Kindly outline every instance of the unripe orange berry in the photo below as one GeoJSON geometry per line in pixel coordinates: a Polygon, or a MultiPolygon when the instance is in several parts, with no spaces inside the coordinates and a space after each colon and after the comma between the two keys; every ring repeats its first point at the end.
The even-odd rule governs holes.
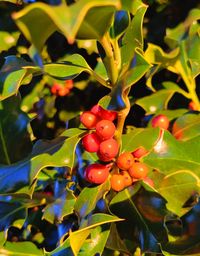
{"type": "Polygon", "coordinates": [[[100,143],[98,155],[98,156],[102,157],[99,159],[103,161],[106,161],[102,159],[107,159],[107,161],[109,161],[113,159],[117,155],[119,148],[119,146],[116,140],[114,139],[110,139],[106,140],[100,143]]]}
{"type": "Polygon", "coordinates": [[[136,150],[132,152],[132,154],[134,157],[139,159],[140,158],[147,154],[149,152],[142,146],[136,149],[136,150]]]}
{"type": "Polygon", "coordinates": [[[99,121],[96,125],[96,132],[99,137],[103,140],[106,140],[112,138],[115,132],[116,128],[115,126],[111,121],[107,120],[103,120],[99,121]]]}
{"type": "Polygon", "coordinates": [[[111,185],[111,187],[113,190],[118,192],[124,189],[125,188],[124,177],[120,174],[113,174],[111,177],[110,181],[111,185]]]}
{"type": "Polygon", "coordinates": [[[125,187],[131,186],[132,184],[132,178],[127,171],[121,171],[121,174],[124,178],[124,183],[125,187]]]}
{"type": "Polygon", "coordinates": [[[149,169],[146,164],[139,162],[135,162],[128,171],[131,177],[133,177],[135,179],[142,179],[146,177],[149,170],[149,169]]]}
{"type": "Polygon", "coordinates": [[[129,152],[123,152],[122,155],[121,153],[117,159],[117,165],[121,170],[125,170],[125,171],[129,169],[132,165],[134,163],[134,159],[133,155],[129,152]]]}
{"type": "Polygon", "coordinates": [[[82,113],[80,117],[80,120],[81,122],[86,128],[91,129],[95,128],[96,125],[99,120],[98,117],[91,112],[90,111],[86,111],[82,113]]]}
{"type": "Polygon", "coordinates": [[[151,122],[153,128],[154,127],[159,127],[164,129],[167,130],[169,126],[169,120],[167,116],[161,114],[159,115],[158,115],[154,117],[153,118],[151,122]]]}
{"type": "Polygon", "coordinates": [[[84,177],[85,175],[86,180],[90,182],[90,183],[99,184],[103,184],[101,183],[105,182],[109,175],[109,168],[101,164],[90,164],[85,170],[84,177]]]}
{"type": "Polygon", "coordinates": [[[101,142],[100,138],[98,136],[95,132],[90,133],[92,134],[88,134],[84,136],[82,140],[82,144],[85,150],[89,152],[97,152],[99,150],[99,146],[101,142]]]}

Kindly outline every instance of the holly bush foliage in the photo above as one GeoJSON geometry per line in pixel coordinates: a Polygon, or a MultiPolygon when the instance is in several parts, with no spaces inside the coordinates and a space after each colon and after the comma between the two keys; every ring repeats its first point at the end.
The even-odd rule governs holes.
{"type": "Polygon", "coordinates": [[[0,255],[47,255],[52,256],[75,255],[79,256],[106,255],[185,255],[199,254],[200,206],[198,202],[200,187],[200,109],[198,81],[200,70],[200,11],[195,3],[188,9],[185,17],[168,27],[162,22],[168,10],[168,15],[178,15],[178,9],[183,8],[179,2],[174,5],[169,1],[114,0],[97,0],[20,2],[13,0],[1,1],[0,6],[0,45],[1,59],[0,82],[0,245],[0,255]],[[120,152],[132,152],[142,146],[148,151],[140,160],[149,166],[148,176],[154,184],[139,180],[120,192],[113,191],[110,186],[110,179],[99,185],[90,184],[85,180],[84,171],[88,164],[98,162],[97,154],[87,152],[82,148],[81,140],[88,132],[80,122],[80,114],[98,103],[102,108],[117,112],[117,132],[115,136],[120,145],[120,152]],[[168,130],[151,127],[151,119],[158,114],[166,115],[170,122],[168,130]],[[67,95],[52,94],[54,83],[64,85],[69,80],[74,82],[67,95]]]}

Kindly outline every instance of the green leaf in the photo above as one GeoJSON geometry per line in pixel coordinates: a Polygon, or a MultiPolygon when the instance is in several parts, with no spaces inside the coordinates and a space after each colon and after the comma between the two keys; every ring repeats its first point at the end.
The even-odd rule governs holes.
{"type": "Polygon", "coordinates": [[[121,150],[122,152],[127,151],[131,152],[135,150],[137,148],[141,146],[145,147],[147,150],[151,150],[157,140],[159,136],[159,130],[154,128],[145,128],[147,129],[139,128],[135,128],[134,130],[129,132],[130,133],[124,134],[122,136],[122,145],[121,150]]]}
{"type": "Polygon", "coordinates": [[[195,114],[187,113],[184,115],[179,117],[174,123],[172,129],[172,133],[175,138],[182,141],[186,141],[194,138],[199,136],[200,134],[200,114],[195,114]]]}
{"type": "Polygon", "coordinates": [[[160,89],[162,90],[157,91],[150,95],[137,100],[136,101],[135,103],[139,105],[146,111],[146,115],[155,113],[167,109],[168,104],[170,100],[175,93],[179,93],[185,95],[183,96],[187,96],[187,93],[181,89],[178,85],[172,82],[168,81],[167,82],[163,82],[162,86],[163,85],[165,89],[160,89]]]}
{"type": "MultiPolygon", "coordinates": [[[[118,217],[106,214],[98,213],[100,214],[97,213],[88,218],[88,222],[86,223],[85,228],[80,229],[76,231],[70,233],[69,237],[57,248],[53,251],[46,255],[50,255],[54,256],[56,255],[60,256],[67,253],[71,256],[72,255],[80,255],[78,254],[86,239],[91,233],[95,228],[101,226],[105,224],[114,222],[118,221],[122,221],[123,220],[118,218],[118,217]]],[[[91,234],[94,235],[95,233],[91,234]]]]}
{"type": "Polygon", "coordinates": [[[109,191],[110,187],[110,183],[107,181],[102,184],[94,187],[87,187],[82,190],[78,198],[74,207],[75,212],[76,211],[80,218],[83,218],[89,214],[95,208],[97,203],[105,194],[105,193],[109,191]]]}
{"type": "Polygon", "coordinates": [[[78,129],[74,128],[65,131],[57,138],[51,141],[37,141],[34,147],[31,155],[25,160],[9,166],[0,166],[0,193],[9,193],[14,192],[32,194],[32,187],[27,187],[35,181],[40,170],[48,166],[52,167],[56,166],[57,167],[67,166],[71,169],[73,167],[75,155],[75,149],[77,144],[80,140],[85,131],[78,129]]]}
{"type": "Polygon", "coordinates": [[[155,144],[152,150],[148,155],[143,158],[144,162],[149,165],[153,168],[157,169],[164,174],[168,175],[178,170],[188,170],[199,176],[200,166],[200,136],[194,138],[190,140],[182,142],[175,139],[169,132],[165,131],[164,134],[162,131],[160,137],[155,144]]]}
{"type": "Polygon", "coordinates": [[[38,249],[34,243],[26,241],[28,242],[6,242],[5,246],[1,248],[0,249],[0,255],[23,256],[27,255],[32,256],[40,256],[44,255],[42,251],[43,250],[38,249]]]}
{"type": "Polygon", "coordinates": [[[149,43],[147,48],[145,52],[145,58],[149,63],[153,64],[157,64],[163,67],[168,67],[166,66],[172,65],[172,67],[177,60],[179,56],[179,52],[180,52],[179,48],[176,48],[175,50],[168,53],[164,52],[159,46],[149,43]]]}
{"type": "Polygon", "coordinates": [[[9,33],[5,31],[0,31],[0,43],[1,41],[0,48],[0,52],[5,51],[6,51],[13,46],[15,46],[16,43],[20,35],[20,33],[18,32],[9,33]]]}
{"type": "Polygon", "coordinates": [[[84,58],[80,55],[78,54],[74,54],[62,59],[60,63],[55,63],[45,64],[44,67],[44,72],[48,75],[58,79],[62,79],[65,80],[74,78],[82,72],[85,71],[89,73],[93,72],[91,70],[91,69],[84,58]]]}
{"type": "Polygon", "coordinates": [[[115,12],[114,23],[110,30],[111,38],[113,38],[118,39],[124,32],[128,26],[130,21],[130,17],[128,12],[123,10],[115,12]]]}
{"type": "Polygon", "coordinates": [[[110,232],[109,227],[110,226],[105,224],[101,226],[99,226],[97,227],[92,230],[90,234],[90,238],[85,240],[85,241],[79,252],[78,256],[89,256],[99,254],[101,255],[102,254],[107,240],[110,232]]]}
{"type": "Polygon", "coordinates": [[[76,201],[76,197],[74,195],[72,190],[66,189],[66,182],[63,182],[55,181],[54,187],[55,187],[54,191],[55,195],[55,200],[50,204],[45,207],[43,211],[44,213],[42,218],[45,219],[51,223],[54,224],[54,220],[55,221],[61,222],[65,216],[72,214],[74,209],[74,205],[76,201]]]}
{"type": "Polygon", "coordinates": [[[6,60],[0,71],[0,101],[5,99],[15,94],[17,94],[19,88],[22,84],[26,84],[30,81],[32,77],[32,73],[36,73],[40,70],[39,68],[34,66],[33,63],[29,62],[26,61],[21,58],[14,56],[9,56],[5,58],[7,59],[6,60]]]}
{"type": "Polygon", "coordinates": [[[178,216],[180,217],[191,209],[191,207],[183,208],[185,202],[193,195],[200,192],[200,181],[199,177],[194,174],[193,172],[186,170],[180,170],[175,172],[174,172],[169,175],[165,176],[164,179],[160,183],[158,189],[157,189],[161,196],[162,195],[167,201],[167,208],[178,216]]]}
{"type": "Polygon", "coordinates": [[[13,14],[13,18],[28,40],[32,42],[39,51],[40,51],[48,38],[51,34],[57,30],[64,34],[64,35],[71,44],[77,36],[79,39],[79,32],[81,38],[88,39],[100,39],[107,30],[110,24],[114,11],[119,3],[113,0],[102,1],[98,0],[94,1],[86,0],[82,0],[69,6],[64,3],[60,5],[56,6],[52,6],[42,3],[36,3],[28,6],[22,10],[18,12],[13,14]],[[102,11],[105,15],[106,20],[104,22],[104,15],[102,15],[102,11]],[[43,29],[45,26],[45,30],[43,29]]]}
{"type": "Polygon", "coordinates": [[[16,200],[9,200],[7,201],[0,201],[0,208],[1,206],[0,215],[0,231],[2,231],[6,229],[16,220],[22,219],[24,223],[26,216],[27,212],[26,211],[26,205],[16,200]]]}
{"type": "Polygon", "coordinates": [[[135,54],[130,67],[126,74],[126,84],[125,88],[129,87],[136,83],[136,82],[142,78],[149,69],[151,65],[149,64],[141,53],[139,53],[138,49],[136,49],[135,54]]]}
{"type": "Polygon", "coordinates": [[[29,133],[27,128],[30,120],[26,114],[20,110],[20,100],[18,96],[14,96],[1,102],[0,103],[0,164],[10,164],[18,161],[24,158],[31,152],[32,146],[29,133]]]}
{"type": "Polygon", "coordinates": [[[168,90],[162,89],[164,90],[160,90],[154,93],[149,96],[144,97],[136,101],[135,103],[142,107],[146,112],[147,115],[156,113],[157,112],[167,108],[168,103],[174,93],[174,90],[168,90]]]}
{"type": "Polygon", "coordinates": [[[125,34],[122,40],[122,44],[121,53],[122,63],[123,69],[122,73],[124,73],[124,69],[126,72],[133,59],[135,54],[135,49],[138,48],[142,50],[143,48],[143,39],[142,26],[145,13],[147,9],[147,6],[144,5],[139,8],[138,8],[136,13],[129,26],[127,29],[125,34]]]}
{"type": "Polygon", "coordinates": [[[135,15],[135,14],[139,8],[140,8],[145,5],[144,4],[141,0],[134,0],[136,1],[128,0],[121,0],[122,9],[124,9],[130,12],[134,15],[135,15]]]}
{"type": "MultiPolygon", "coordinates": [[[[134,243],[134,246],[138,245],[144,252],[153,250],[154,251],[158,250],[158,245],[155,245],[160,241],[166,241],[166,233],[165,229],[163,225],[164,219],[168,212],[165,206],[165,202],[158,194],[154,192],[146,191],[140,187],[138,182],[135,186],[131,186],[124,190],[120,192],[111,200],[110,205],[110,209],[115,215],[126,220],[121,223],[116,223],[118,232],[121,239],[127,239],[130,245],[134,243]],[[139,234],[140,240],[136,245],[136,239],[139,234]]],[[[134,249],[130,247],[131,251],[134,249]]]]}

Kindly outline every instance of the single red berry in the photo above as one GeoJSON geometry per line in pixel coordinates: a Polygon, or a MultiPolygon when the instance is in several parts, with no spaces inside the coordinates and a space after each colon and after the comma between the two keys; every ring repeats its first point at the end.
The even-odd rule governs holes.
{"type": "Polygon", "coordinates": [[[117,165],[120,169],[125,171],[129,169],[132,165],[134,163],[134,159],[133,155],[129,152],[124,152],[118,156],[117,161],[117,165]]]}
{"type": "Polygon", "coordinates": [[[66,80],[65,83],[65,87],[71,90],[73,87],[73,80],[66,80]]]}
{"type": "Polygon", "coordinates": [[[132,177],[130,175],[127,171],[121,171],[121,174],[124,178],[124,183],[125,187],[131,186],[133,181],[132,182],[132,177]]]}
{"type": "Polygon", "coordinates": [[[109,161],[113,159],[117,155],[119,148],[119,146],[116,140],[111,138],[111,139],[106,140],[100,143],[98,154],[98,155],[100,159],[100,160],[105,161],[105,160],[109,161]]]}
{"type": "Polygon", "coordinates": [[[139,159],[140,158],[147,154],[149,152],[142,146],[136,149],[136,150],[132,152],[132,154],[134,157],[139,159]]]}
{"type": "Polygon", "coordinates": [[[82,140],[82,144],[85,150],[89,152],[97,152],[99,150],[99,146],[101,142],[100,138],[98,136],[95,132],[90,133],[92,134],[88,134],[84,136],[82,140]]]}
{"type": "Polygon", "coordinates": [[[111,177],[110,181],[111,185],[111,187],[113,190],[118,192],[124,189],[125,187],[124,177],[120,174],[113,174],[111,177]]]}
{"type": "Polygon", "coordinates": [[[70,89],[66,88],[68,87],[63,87],[63,85],[58,91],[58,95],[62,97],[63,96],[65,96],[69,94],[70,93],[70,89]]]}
{"type": "Polygon", "coordinates": [[[169,120],[167,116],[161,114],[159,115],[158,115],[154,117],[153,118],[151,122],[153,128],[154,127],[159,127],[164,129],[167,130],[169,126],[169,120]]]}
{"type": "Polygon", "coordinates": [[[100,117],[99,114],[101,110],[102,109],[100,105],[97,104],[93,106],[90,111],[94,114],[100,117]]]}
{"type": "Polygon", "coordinates": [[[191,101],[190,101],[188,105],[188,107],[190,110],[194,110],[194,111],[198,110],[197,106],[196,106],[195,102],[191,101]]]}
{"type": "Polygon", "coordinates": [[[113,111],[107,110],[106,110],[102,108],[100,112],[100,114],[101,118],[106,120],[113,121],[117,118],[117,113],[113,111]]]}
{"type": "Polygon", "coordinates": [[[135,179],[142,179],[146,177],[149,170],[149,169],[146,164],[139,162],[135,162],[128,171],[131,177],[133,177],[135,179]]]}
{"type": "Polygon", "coordinates": [[[82,113],[80,117],[80,120],[81,122],[86,128],[91,129],[95,128],[96,125],[99,120],[98,117],[91,112],[90,111],[86,111],[82,113]]]}
{"type": "Polygon", "coordinates": [[[96,132],[99,137],[103,140],[106,140],[112,138],[115,132],[116,128],[115,126],[111,121],[107,120],[103,120],[99,121],[96,125],[96,132]]]}
{"type": "Polygon", "coordinates": [[[91,112],[95,114],[96,115],[97,115],[102,119],[106,120],[113,121],[117,118],[117,113],[114,111],[107,110],[103,109],[100,105],[97,104],[95,105],[91,108],[91,112]]]}
{"type": "Polygon", "coordinates": [[[61,86],[60,84],[56,83],[55,82],[51,88],[51,93],[55,95],[58,95],[58,91],[60,90],[61,86]]]}
{"type": "Polygon", "coordinates": [[[109,168],[101,164],[90,164],[85,170],[84,177],[85,175],[86,180],[90,182],[90,183],[99,184],[103,184],[101,183],[105,182],[109,175],[109,168]]]}

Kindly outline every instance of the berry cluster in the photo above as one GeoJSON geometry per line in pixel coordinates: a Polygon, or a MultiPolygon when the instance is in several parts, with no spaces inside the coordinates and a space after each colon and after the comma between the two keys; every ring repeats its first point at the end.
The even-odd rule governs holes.
{"type": "Polygon", "coordinates": [[[58,83],[55,82],[51,88],[51,93],[54,95],[63,97],[64,96],[68,95],[73,87],[73,80],[66,80],[64,84],[58,83]]]}
{"type": "Polygon", "coordinates": [[[117,142],[114,138],[114,136],[116,129],[115,124],[112,122],[118,117],[116,112],[103,109],[100,105],[95,105],[88,111],[83,112],[80,118],[81,123],[88,129],[92,131],[83,137],[82,144],[85,150],[92,153],[96,152],[97,155],[100,161],[104,162],[104,164],[95,163],[88,166],[85,171],[85,179],[91,183],[98,184],[102,183],[108,178],[111,165],[107,163],[111,161],[117,156],[119,150],[119,146],[117,142]]]}
{"type": "Polygon", "coordinates": [[[82,142],[83,148],[87,151],[92,153],[96,153],[99,159],[103,164],[98,163],[94,163],[87,166],[84,172],[84,176],[87,181],[93,184],[101,184],[106,181],[107,178],[110,177],[111,188],[116,191],[121,191],[126,187],[132,185],[136,181],[140,179],[147,179],[148,167],[144,164],[138,160],[148,152],[145,148],[141,147],[137,149],[132,153],[128,152],[124,152],[118,156],[119,146],[117,142],[114,138],[114,136],[116,129],[115,125],[113,122],[117,117],[116,112],[110,111],[103,109],[100,105],[96,105],[89,111],[84,111],[80,117],[81,123],[88,129],[92,131],[83,137],[82,142]]]}
{"type": "Polygon", "coordinates": [[[116,191],[120,191],[127,187],[131,185],[138,180],[143,180],[148,183],[152,186],[154,184],[150,184],[147,179],[147,175],[149,170],[148,166],[144,163],[140,162],[141,161],[139,159],[143,156],[148,153],[148,151],[142,147],[141,147],[132,152],[124,152],[119,155],[116,161],[116,164],[119,169],[119,173],[116,173],[111,176],[111,185],[112,189],[116,191]]]}

